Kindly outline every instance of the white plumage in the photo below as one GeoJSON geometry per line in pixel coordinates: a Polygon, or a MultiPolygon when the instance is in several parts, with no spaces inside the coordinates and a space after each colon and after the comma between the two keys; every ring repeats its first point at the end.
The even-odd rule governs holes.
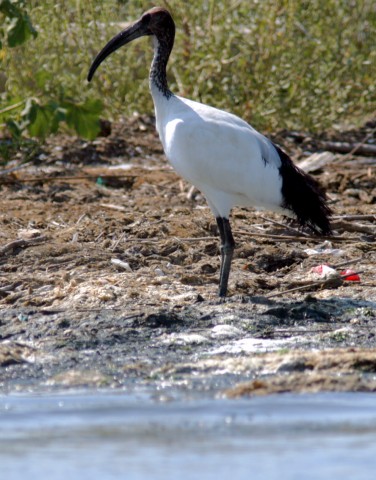
{"type": "Polygon", "coordinates": [[[302,226],[307,226],[316,233],[330,234],[329,216],[331,211],[326,204],[325,196],[313,179],[298,169],[286,154],[265,137],[240,118],[225,111],[174,95],[168,88],[166,73],[167,62],[174,43],[175,25],[170,13],[163,8],[157,7],[148,11],[136,22],[118,34],[102,49],[93,62],[88,75],[89,82],[100,64],[107,56],[122,46],[141,36],[152,36],[154,41],[154,55],[150,73],[150,87],[155,107],[156,125],[166,156],[176,171],[204,194],[216,219],[221,239],[221,263],[219,296],[226,295],[234,244],[229,219],[231,209],[236,205],[271,210],[297,219],[302,226]]]}
{"type": "Polygon", "coordinates": [[[228,217],[231,210],[235,205],[252,206],[262,209],[272,210],[289,215],[289,211],[280,207],[283,199],[281,194],[282,180],[278,170],[282,162],[271,142],[239,117],[203,104],[175,96],[162,108],[161,93],[153,89],[157,129],[167,158],[176,171],[200,190],[205,196],[215,216],[228,217]]]}

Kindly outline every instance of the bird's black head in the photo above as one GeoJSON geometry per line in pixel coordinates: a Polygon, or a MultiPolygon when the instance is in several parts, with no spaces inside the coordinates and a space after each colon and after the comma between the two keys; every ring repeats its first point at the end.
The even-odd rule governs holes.
{"type": "Polygon", "coordinates": [[[167,9],[160,7],[154,7],[143,14],[140,21],[146,25],[151,34],[158,37],[162,37],[168,34],[175,33],[175,25],[171,15],[167,9]]]}
{"type": "Polygon", "coordinates": [[[99,65],[103,62],[105,58],[122,46],[140,37],[145,36],[155,35],[160,42],[167,43],[172,48],[175,32],[175,25],[171,15],[167,10],[161,7],[154,7],[143,14],[141,18],[111,39],[95,58],[90,68],[88,76],[88,81],[90,81],[99,65]]]}

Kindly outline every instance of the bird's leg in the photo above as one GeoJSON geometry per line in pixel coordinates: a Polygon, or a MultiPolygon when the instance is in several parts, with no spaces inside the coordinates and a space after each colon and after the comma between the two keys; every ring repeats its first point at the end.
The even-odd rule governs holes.
{"type": "Polygon", "coordinates": [[[220,274],[220,280],[222,277],[222,273],[224,261],[224,250],[225,238],[223,222],[223,218],[219,217],[216,217],[217,224],[219,232],[221,244],[220,250],[221,254],[220,274]]]}
{"type": "Polygon", "coordinates": [[[228,219],[220,217],[216,218],[221,240],[221,260],[220,277],[220,281],[219,296],[224,297],[227,292],[228,281],[230,272],[232,258],[235,245],[231,230],[230,224],[228,219]]]}

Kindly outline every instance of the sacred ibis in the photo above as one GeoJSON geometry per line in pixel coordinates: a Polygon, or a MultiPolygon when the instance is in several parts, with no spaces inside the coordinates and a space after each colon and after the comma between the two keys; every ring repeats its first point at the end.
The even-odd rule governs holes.
{"type": "Polygon", "coordinates": [[[232,114],[173,94],[167,85],[166,68],[174,42],[175,24],[170,13],[165,8],[155,7],[143,14],[140,19],[112,38],[94,59],[88,75],[89,82],[98,67],[106,57],[122,46],[142,36],[152,36],[154,44],[154,54],[150,71],[150,88],[155,108],[156,126],[167,158],[177,172],[203,193],[216,219],[221,241],[220,296],[226,295],[232,258],[235,244],[229,221],[230,210],[235,206],[251,206],[276,212],[297,219],[301,226],[309,227],[316,234],[329,235],[331,231],[329,219],[331,212],[327,204],[325,195],[315,180],[295,166],[287,154],[243,120],[232,114]]]}

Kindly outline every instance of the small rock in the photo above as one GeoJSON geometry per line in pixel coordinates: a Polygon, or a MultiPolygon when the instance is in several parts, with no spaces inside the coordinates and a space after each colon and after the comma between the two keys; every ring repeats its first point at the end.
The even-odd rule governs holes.
{"type": "Polygon", "coordinates": [[[302,358],[297,358],[299,359],[288,360],[284,361],[278,368],[277,371],[278,373],[285,372],[302,372],[306,370],[311,370],[313,369],[313,365],[309,363],[306,359],[302,358]]]}

